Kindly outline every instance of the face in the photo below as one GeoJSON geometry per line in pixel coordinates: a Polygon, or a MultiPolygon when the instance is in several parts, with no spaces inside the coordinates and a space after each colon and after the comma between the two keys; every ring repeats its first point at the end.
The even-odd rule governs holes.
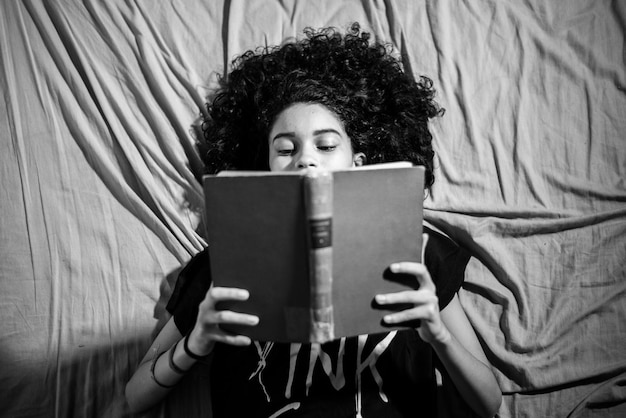
{"type": "Polygon", "coordinates": [[[288,107],[279,114],[271,128],[269,136],[269,166],[271,171],[293,171],[307,169],[316,169],[335,170],[344,169],[357,165],[362,165],[365,156],[361,153],[353,153],[350,139],[344,130],[343,123],[329,110],[324,105],[316,104],[297,103],[288,107]]]}

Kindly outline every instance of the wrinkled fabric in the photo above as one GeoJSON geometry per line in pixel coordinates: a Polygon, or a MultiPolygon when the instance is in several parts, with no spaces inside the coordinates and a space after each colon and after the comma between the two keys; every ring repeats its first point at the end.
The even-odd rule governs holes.
{"type": "MultiPolygon", "coordinates": [[[[316,1],[240,0],[60,1],[12,0],[0,2],[0,377],[2,416],[128,417],[123,388],[160,325],[167,319],[164,309],[180,266],[207,245],[202,226],[201,162],[194,145],[206,98],[234,57],[248,49],[301,35],[303,27],[335,26],[343,28],[355,20],[394,47],[409,73],[431,76],[446,114],[432,124],[438,156],[435,185],[425,204],[425,217],[473,253],[460,298],[505,394],[500,416],[608,417],[626,415],[626,116],[624,40],[626,13],[625,2],[554,1],[397,1],[385,0],[316,1]]],[[[163,406],[152,412],[156,416],[207,416],[205,375],[200,370],[192,374],[163,406]]]]}

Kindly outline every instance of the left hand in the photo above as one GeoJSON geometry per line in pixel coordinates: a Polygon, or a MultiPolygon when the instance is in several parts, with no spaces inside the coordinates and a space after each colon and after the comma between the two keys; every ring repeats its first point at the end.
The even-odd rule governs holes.
{"type": "Polygon", "coordinates": [[[436,294],[436,288],[425,265],[413,262],[401,262],[393,264],[389,267],[392,273],[402,273],[414,276],[419,284],[419,290],[409,290],[393,293],[377,295],[375,299],[379,305],[408,304],[414,306],[405,310],[385,315],[382,321],[389,325],[397,325],[405,322],[419,320],[420,324],[416,331],[424,341],[431,344],[439,342],[445,342],[450,338],[450,334],[441,319],[438,301],[436,294]]]}

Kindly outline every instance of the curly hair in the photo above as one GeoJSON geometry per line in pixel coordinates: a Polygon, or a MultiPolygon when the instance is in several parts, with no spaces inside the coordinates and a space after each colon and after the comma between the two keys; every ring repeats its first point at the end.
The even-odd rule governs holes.
{"type": "Polygon", "coordinates": [[[352,143],[353,151],[365,153],[368,163],[376,163],[407,160],[426,167],[425,187],[429,188],[434,183],[432,136],[428,127],[429,119],[444,113],[433,98],[435,93],[431,79],[422,76],[417,81],[403,71],[402,63],[393,56],[390,45],[370,41],[370,34],[361,30],[359,23],[354,23],[344,36],[333,28],[305,29],[305,39],[245,53],[233,61],[233,68],[228,76],[220,80],[220,85],[211,103],[207,104],[208,115],[201,124],[206,143],[201,145],[206,171],[212,173],[227,169],[268,170],[268,135],[273,122],[280,112],[293,103],[316,103],[326,106],[341,120],[352,143]]]}

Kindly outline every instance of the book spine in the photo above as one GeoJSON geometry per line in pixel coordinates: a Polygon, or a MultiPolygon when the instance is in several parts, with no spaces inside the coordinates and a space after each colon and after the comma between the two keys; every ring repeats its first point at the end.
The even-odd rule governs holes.
{"type": "Polygon", "coordinates": [[[310,338],[311,342],[324,342],[334,339],[334,329],[332,299],[332,238],[333,182],[332,172],[313,172],[305,175],[304,186],[304,193],[307,222],[309,254],[310,299],[311,319],[310,338]]]}

